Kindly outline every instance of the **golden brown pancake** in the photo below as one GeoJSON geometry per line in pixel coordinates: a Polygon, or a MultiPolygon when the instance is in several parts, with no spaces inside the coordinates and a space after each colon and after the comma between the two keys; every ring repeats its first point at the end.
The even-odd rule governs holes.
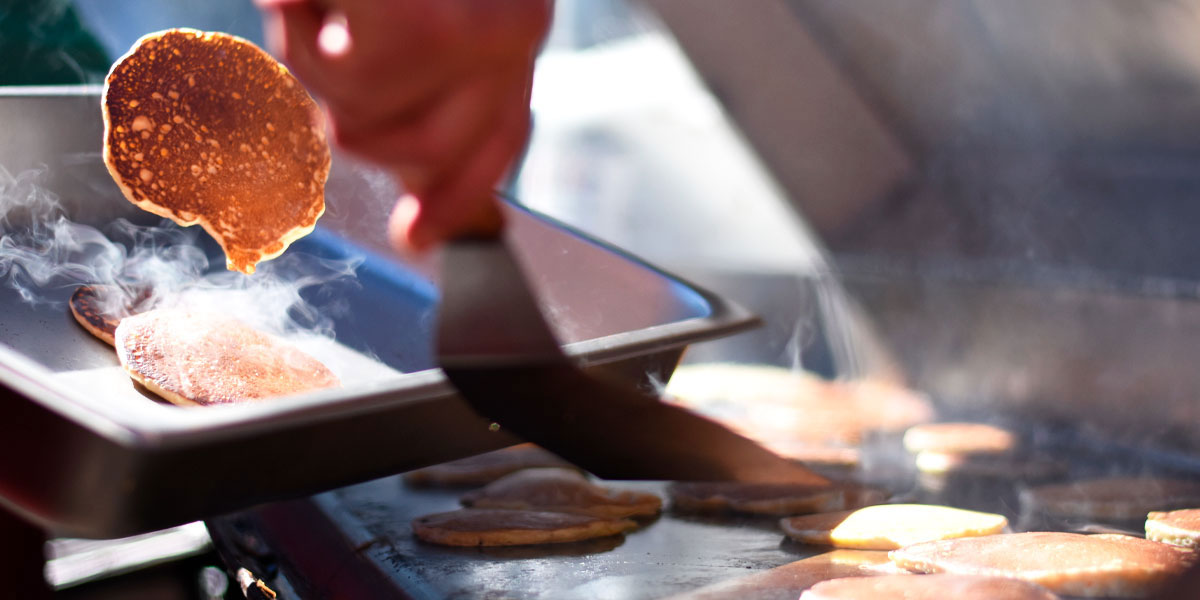
{"type": "Polygon", "coordinates": [[[655,494],[625,490],[615,490],[590,483],[585,476],[574,470],[558,468],[539,468],[522,470],[504,477],[481,489],[466,493],[460,500],[464,506],[478,508],[511,509],[562,512],[609,518],[645,517],[657,514],[663,505],[661,499],[655,494]]]}
{"type": "Polygon", "coordinates": [[[324,211],[324,186],[330,166],[330,154],[318,105],[284,66],[247,40],[221,33],[176,29],[145,35],[115,64],[107,77],[102,101],[105,126],[104,161],[126,198],[141,208],[187,226],[199,224],[224,248],[229,269],[253,274],[257,262],[278,256],[290,243],[310,232],[324,211]]]}
{"type": "Polygon", "coordinates": [[[895,572],[896,568],[889,561],[885,552],[853,550],[834,550],[764,571],[724,581],[671,597],[669,600],[795,600],[805,590],[817,583],[828,580],[851,577],[863,577],[895,572]]]}
{"type": "Polygon", "coordinates": [[[932,405],[924,396],[894,384],[875,381],[828,381],[814,375],[771,366],[718,363],[684,365],[676,370],[666,388],[667,395],[675,402],[694,409],[719,421],[745,436],[775,448],[818,446],[846,447],[860,443],[865,434],[875,432],[900,432],[913,425],[931,420],[934,415],[932,405]]]}
{"type": "Polygon", "coordinates": [[[85,285],[76,289],[69,300],[69,308],[76,321],[87,331],[110,345],[114,345],[114,336],[116,328],[122,318],[143,310],[151,295],[149,288],[138,288],[126,289],[108,285],[85,285]]]}
{"type": "Polygon", "coordinates": [[[256,330],[235,319],[211,313],[200,313],[177,309],[156,309],[122,319],[115,333],[115,345],[121,364],[135,381],[172,403],[180,405],[215,405],[259,400],[341,385],[338,378],[320,362],[284,341],[256,330]]]}
{"type": "Polygon", "coordinates": [[[1041,486],[1023,490],[1020,499],[1023,512],[1062,518],[1132,520],[1142,520],[1149,511],[1160,511],[1178,509],[1200,505],[1200,481],[1146,477],[1115,477],[1041,486]]]}
{"type": "Polygon", "coordinates": [[[1183,509],[1167,512],[1154,511],[1148,514],[1145,527],[1147,539],[1186,547],[1195,548],[1200,547],[1200,509],[1183,509]]]}
{"type": "Polygon", "coordinates": [[[1059,597],[1039,585],[1010,578],[944,574],[919,576],[903,575],[888,575],[840,579],[819,583],[801,595],[800,600],[1034,600],[1054,600],[1059,597]]]}
{"type": "Polygon", "coordinates": [[[706,482],[673,482],[668,488],[673,508],[679,512],[712,513],[726,512],[778,516],[805,514],[843,509],[845,503],[844,489],[835,484],[820,485],[780,483],[706,482]]]}
{"type": "Polygon", "coordinates": [[[1171,579],[1184,571],[1194,560],[1193,551],[1179,547],[1134,537],[1108,534],[1092,535],[1052,532],[1029,532],[927,542],[892,551],[890,555],[895,564],[911,571],[929,573],[945,573],[1009,577],[1037,583],[1059,594],[1092,597],[1143,597],[1152,594],[1171,579]]]}
{"type": "Polygon", "coordinates": [[[994,534],[1003,531],[1007,525],[1007,519],[1000,515],[942,506],[909,504],[867,506],[861,509],[799,516],[781,519],[780,524],[786,534],[795,541],[807,544],[831,545],[836,547],[869,550],[892,550],[916,543],[944,539],[994,534]]]}
{"type": "Polygon", "coordinates": [[[511,473],[528,468],[551,467],[574,468],[571,464],[555,455],[533,444],[525,443],[498,450],[411,471],[404,474],[404,480],[409,485],[417,487],[460,487],[483,486],[511,473]]]}
{"type": "Polygon", "coordinates": [[[1011,452],[1017,447],[1016,435],[1007,430],[990,424],[961,422],[944,422],[917,425],[910,428],[905,432],[903,443],[906,449],[914,453],[927,451],[950,454],[1001,454],[1011,452]]]}
{"type": "Polygon", "coordinates": [[[637,527],[634,521],[626,519],[612,519],[583,515],[541,511],[482,509],[469,508],[423,516],[412,521],[413,532],[420,539],[431,543],[454,546],[509,546],[571,542],[624,533],[637,527]]]}

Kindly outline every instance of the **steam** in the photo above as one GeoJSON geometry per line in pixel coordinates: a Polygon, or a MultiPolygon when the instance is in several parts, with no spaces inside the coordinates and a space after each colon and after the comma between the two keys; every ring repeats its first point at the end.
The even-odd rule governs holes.
{"type": "Polygon", "coordinates": [[[41,167],[14,175],[0,165],[0,283],[16,291],[26,303],[64,309],[69,292],[82,285],[97,285],[104,310],[118,315],[137,300],[141,309],[172,307],[221,311],[257,328],[281,335],[303,332],[333,337],[333,319],[346,308],[334,299],[317,306],[301,297],[302,290],[337,282],[356,286],[355,273],[359,260],[332,260],[290,253],[261,265],[254,277],[213,268],[199,238],[202,234],[197,228],[183,229],[168,221],[150,228],[120,218],[102,230],[69,220],[61,200],[42,185],[48,170],[41,167]]]}

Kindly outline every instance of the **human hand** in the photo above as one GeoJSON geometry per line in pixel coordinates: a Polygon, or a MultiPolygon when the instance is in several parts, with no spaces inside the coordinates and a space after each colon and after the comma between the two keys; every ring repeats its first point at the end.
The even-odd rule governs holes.
{"type": "Polygon", "coordinates": [[[267,16],[267,36],[274,50],[321,100],[337,144],[344,149],[386,167],[399,177],[406,192],[396,205],[389,223],[389,237],[395,246],[421,250],[454,235],[498,230],[501,220],[492,191],[511,166],[527,140],[530,120],[529,101],[533,62],[551,19],[551,0],[254,0],[267,16]]]}

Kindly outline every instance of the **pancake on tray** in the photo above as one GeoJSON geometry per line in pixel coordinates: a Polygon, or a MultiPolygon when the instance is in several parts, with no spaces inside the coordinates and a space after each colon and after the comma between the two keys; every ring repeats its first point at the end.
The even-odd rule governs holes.
{"type": "Polygon", "coordinates": [[[548,451],[530,443],[525,443],[498,450],[414,470],[404,474],[404,481],[409,485],[417,487],[470,487],[486,485],[502,477],[522,469],[546,467],[576,468],[568,462],[548,451]]]}
{"type": "Polygon", "coordinates": [[[1149,512],[1179,509],[1200,505],[1200,481],[1147,477],[1114,477],[1040,486],[1023,490],[1020,498],[1022,511],[1027,514],[1037,514],[1060,518],[1141,521],[1149,512]]]}
{"type": "Polygon", "coordinates": [[[563,512],[610,518],[645,517],[656,515],[661,510],[662,502],[657,495],[650,493],[611,489],[591,483],[578,471],[560,468],[538,468],[518,471],[491,483],[481,489],[469,492],[460,499],[464,506],[478,508],[511,509],[563,512]]]}
{"type": "Polygon", "coordinates": [[[1059,597],[1040,586],[1020,580],[998,577],[959,575],[883,575],[880,576],[848,578],[822,582],[807,590],[800,596],[800,600],[1045,600],[1054,600],[1059,597]]]}
{"type": "Polygon", "coordinates": [[[890,556],[897,566],[916,572],[1001,576],[1031,581],[1062,595],[1094,597],[1143,597],[1153,594],[1171,579],[1186,570],[1196,557],[1191,550],[1135,537],[1106,534],[1092,535],[1052,532],[1028,532],[926,542],[891,551],[890,556]]]}
{"type": "MultiPolygon", "coordinates": [[[[789,447],[799,451],[795,458],[803,460],[812,447],[851,448],[860,443],[866,435],[876,432],[900,432],[913,425],[931,420],[934,415],[931,403],[922,395],[897,385],[874,381],[829,381],[811,374],[772,366],[719,363],[683,365],[676,370],[666,388],[666,394],[676,402],[722,422],[736,431],[788,456],[789,447]]],[[[837,461],[845,461],[846,455],[837,455],[837,461]]]]}
{"type": "Polygon", "coordinates": [[[1147,539],[1192,548],[1200,547],[1200,509],[1182,509],[1168,512],[1155,511],[1148,514],[1145,526],[1146,535],[1147,539]]]}
{"type": "Polygon", "coordinates": [[[413,532],[419,539],[436,544],[454,546],[513,546],[573,542],[624,533],[638,527],[634,521],[626,519],[612,519],[576,514],[541,511],[468,508],[418,517],[412,521],[413,532]]]}
{"type": "Polygon", "coordinates": [[[340,385],[338,378],[320,362],[284,341],[256,330],[235,319],[217,314],[195,312],[179,309],[156,309],[122,319],[115,332],[115,345],[121,364],[134,380],[161,397],[176,405],[217,405],[265,399],[340,385]]]}
{"type": "Polygon", "coordinates": [[[780,523],[785,533],[796,542],[866,550],[892,550],[916,543],[944,539],[995,534],[1004,530],[1008,522],[1004,516],[943,506],[911,504],[892,504],[871,506],[855,510],[815,514],[784,518],[780,523]]]}
{"type": "Polygon", "coordinates": [[[319,108],[293,75],[272,57],[248,41],[228,34],[175,29],[145,35],[114,65],[106,79],[102,103],[105,126],[103,156],[109,171],[127,199],[141,208],[186,226],[200,224],[224,248],[229,269],[253,274],[256,263],[280,255],[290,243],[310,232],[324,211],[324,185],[330,168],[330,153],[319,108]]]}
{"type": "Polygon", "coordinates": [[[718,582],[695,590],[672,596],[667,600],[795,600],[805,590],[820,582],[835,579],[897,573],[897,568],[888,560],[886,552],[852,550],[835,550],[762,571],[718,582]]]}
{"type": "Polygon", "coordinates": [[[142,311],[151,296],[149,288],[145,288],[129,290],[109,285],[85,285],[77,288],[70,298],[68,304],[73,317],[85,330],[106,343],[113,346],[115,330],[122,318],[142,311]]]}

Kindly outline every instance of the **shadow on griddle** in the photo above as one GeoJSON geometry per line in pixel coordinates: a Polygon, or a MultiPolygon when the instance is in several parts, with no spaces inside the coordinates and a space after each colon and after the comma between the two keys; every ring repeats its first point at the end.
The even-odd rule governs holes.
{"type": "Polygon", "coordinates": [[[599,554],[611,551],[623,544],[625,540],[625,535],[618,534],[610,536],[575,542],[521,546],[463,547],[442,546],[417,540],[419,546],[438,549],[442,553],[468,558],[485,558],[501,560],[520,560],[559,557],[575,557],[599,554]]]}
{"type": "Polygon", "coordinates": [[[174,405],[149,389],[139,382],[131,378],[130,381],[135,391],[147,398],[157,403],[169,406],[174,406],[174,405]]]}
{"type": "Polygon", "coordinates": [[[669,511],[671,517],[678,520],[693,523],[725,527],[739,527],[750,528],[782,534],[779,524],[780,516],[742,514],[733,512],[696,512],[682,511],[673,508],[669,511]]]}

